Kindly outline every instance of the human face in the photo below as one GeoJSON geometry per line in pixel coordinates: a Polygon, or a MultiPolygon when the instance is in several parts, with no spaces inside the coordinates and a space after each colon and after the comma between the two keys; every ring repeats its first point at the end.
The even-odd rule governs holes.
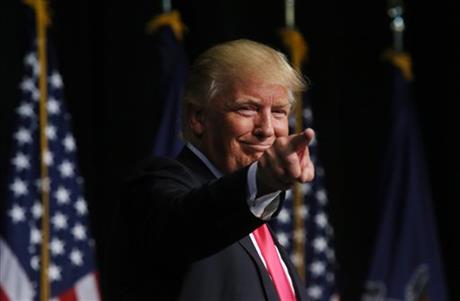
{"type": "Polygon", "coordinates": [[[231,87],[213,99],[203,115],[202,122],[200,148],[219,170],[225,173],[231,173],[259,159],[262,155],[274,142],[276,137],[288,136],[288,116],[290,109],[290,105],[288,97],[288,90],[280,85],[266,83],[258,81],[236,81],[231,87]]]}

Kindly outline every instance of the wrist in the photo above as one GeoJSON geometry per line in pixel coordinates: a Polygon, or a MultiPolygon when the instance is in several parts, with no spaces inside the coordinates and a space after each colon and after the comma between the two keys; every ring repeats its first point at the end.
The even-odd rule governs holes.
{"type": "Polygon", "coordinates": [[[287,189],[290,185],[282,182],[276,178],[272,170],[265,165],[260,159],[257,164],[258,164],[256,175],[257,197],[268,194],[278,191],[287,189]]]}

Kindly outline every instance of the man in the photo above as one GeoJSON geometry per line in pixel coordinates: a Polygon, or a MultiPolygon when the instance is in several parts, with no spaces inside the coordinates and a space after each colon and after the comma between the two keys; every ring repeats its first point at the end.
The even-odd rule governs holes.
{"type": "Polygon", "coordinates": [[[151,158],[128,180],[121,206],[124,221],[121,225],[128,241],[120,262],[121,276],[116,299],[135,300],[307,300],[302,283],[285,253],[264,224],[280,211],[285,190],[297,182],[313,180],[314,168],[309,156],[308,145],[315,135],[311,129],[292,135],[288,134],[288,116],[292,108],[295,93],[305,88],[304,80],[288,63],[282,54],[264,45],[246,40],[238,40],[218,45],[203,53],[192,66],[183,101],[183,136],[188,143],[176,160],[161,158],[151,158]]]}

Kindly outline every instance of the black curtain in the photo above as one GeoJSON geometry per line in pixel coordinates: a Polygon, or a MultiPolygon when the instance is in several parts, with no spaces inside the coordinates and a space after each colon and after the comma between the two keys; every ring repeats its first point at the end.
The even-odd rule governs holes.
{"type": "MultiPolygon", "coordinates": [[[[326,171],[326,183],[331,201],[331,218],[336,234],[336,252],[340,266],[338,278],[343,300],[359,300],[367,270],[379,216],[374,199],[381,161],[387,140],[389,118],[390,76],[380,54],[392,43],[385,1],[327,1],[297,1],[297,25],[310,45],[310,62],[303,70],[312,83],[313,112],[318,135],[320,155],[326,171]]],[[[162,103],[158,96],[158,63],[155,59],[155,37],[145,34],[145,24],[154,15],[160,13],[159,1],[142,1],[97,3],[89,1],[51,1],[53,23],[49,34],[55,43],[65,86],[65,94],[73,120],[73,128],[77,143],[81,171],[85,179],[93,232],[97,243],[103,289],[110,288],[110,278],[103,263],[110,254],[107,244],[108,231],[117,206],[120,183],[138,161],[151,153],[153,137],[162,103]]],[[[414,55],[415,97],[421,120],[429,167],[435,208],[451,299],[460,300],[460,291],[456,285],[459,272],[455,270],[459,248],[454,246],[459,221],[452,204],[460,199],[458,187],[460,183],[457,139],[454,122],[454,73],[453,62],[458,54],[450,43],[456,36],[447,31],[453,27],[453,14],[436,9],[436,3],[425,4],[412,0],[406,3],[406,48],[414,55]]],[[[216,0],[212,1],[173,1],[173,6],[180,10],[188,29],[184,43],[191,62],[201,52],[215,43],[236,38],[250,38],[282,49],[277,31],[284,23],[283,1],[216,0]]],[[[23,55],[26,45],[24,17],[25,6],[18,0],[3,0],[0,5],[0,100],[0,180],[2,192],[6,189],[4,167],[8,166],[15,108],[19,95],[17,87],[21,77],[23,55]]]]}

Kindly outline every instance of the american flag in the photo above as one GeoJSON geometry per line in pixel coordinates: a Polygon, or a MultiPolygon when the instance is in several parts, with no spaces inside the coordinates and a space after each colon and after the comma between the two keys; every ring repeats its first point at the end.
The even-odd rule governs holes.
{"type": "MultiPolygon", "coordinates": [[[[305,281],[307,292],[311,300],[318,300],[322,301],[339,300],[336,294],[335,275],[336,265],[333,241],[333,229],[329,221],[327,212],[328,198],[326,190],[323,185],[324,179],[324,171],[317,155],[317,142],[315,138],[309,148],[311,157],[316,169],[316,173],[314,181],[300,185],[300,189],[303,196],[302,205],[298,208],[302,226],[298,230],[294,225],[294,194],[292,190],[287,191],[285,203],[277,218],[273,220],[271,224],[275,231],[278,241],[285,247],[295,266],[304,268],[305,281]],[[299,252],[294,246],[295,240],[301,243],[303,252],[299,252]]],[[[304,128],[313,127],[313,115],[307,98],[305,98],[302,111],[303,122],[304,128]]],[[[294,125],[295,121],[291,119],[289,124],[294,125]]]]}
{"type": "Polygon", "coordinates": [[[48,115],[46,134],[48,141],[48,151],[43,155],[49,171],[49,181],[40,181],[40,150],[38,113],[39,101],[38,78],[39,68],[36,42],[24,58],[24,76],[20,84],[21,98],[16,111],[18,119],[16,128],[13,134],[13,146],[9,169],[6,197],[0,215],[1,219],[0,238],[0,300],[23,301],[40,299],[40,271],[41,267],[40,256],[42,240],[41,225],[41,218],[49,219],[50,225],[48,246],[50,251],[48,273],[51,300],[74,300],[95,301],[100,299],[94,256],[94,242],[89,234],[88,212],[83,192],[83,180],[79,173],[76,157],[76,145],[70,129],[70,116],[67,112],[63,99],[63,82],[56,66],[56,61],[52,55],[52,49],[48,49],[48,97],[46,106],[48,115]],[[48,186],[50,199],[49,216],[43,216],[40,191],[43,184],[48,186]]]}

